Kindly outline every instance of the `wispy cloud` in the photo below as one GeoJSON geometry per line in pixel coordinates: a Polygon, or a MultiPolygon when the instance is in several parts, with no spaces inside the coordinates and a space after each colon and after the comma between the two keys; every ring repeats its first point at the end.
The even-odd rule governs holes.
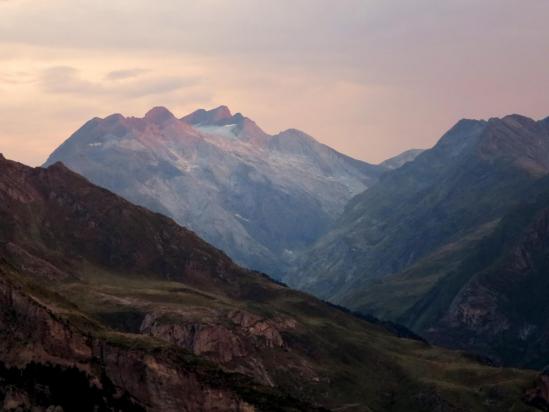
{"type": "MultiPolygon", "coordinates": [[[[429,146],[459,117],[492,117],[515,111],[536,117],[547,117],[549,104],[549,44],[549,0],[482,0],[419,0],[411,2],[400,0],[164,0],[156,2],[145,0],[93,1],[77,0],[0,0],[0,119],[0,146],[36,135],[44,136],[43,157],[89,117],[107,115],[113,111],[138,116],[154,105],[166,105],[179,114],[203,105],[226,104],[248,115],[270,132],[297,126],[342,151],[370,161],[379,161],[411,146],[429,146]],[[33,114],[29,122],[29,107],[33,114]]],[[[23,160],[38,163],[25,151],[10,143],[23,160]]]]}
{"type": "Polygon", "coordinates": [[[44,91],[48,93],[79,95],[85,97],[100,95],[106,95],[124,97],[139,97],[169,93],[188,87],[192,87],[199,83],[200,77],[181,77],[149,76],[145,78],[139,77],[148,71],[134,69],[114,71],[107,73],[103,80],[89,80],[84,78],[78,69],[70,66],[58,66],[45,69],[39,74],[38,82],[44,91]],[[119,79],[132,79],[120,84],[119,79]]]}
{"type": "Polygon", "coordinates": [[[149,72],[149,70],[143,69],[124,69],[122,70],[115,70],[108,73],[105,77],[105,79],[110,80],[124,80],[140,76],[149,72]]]}

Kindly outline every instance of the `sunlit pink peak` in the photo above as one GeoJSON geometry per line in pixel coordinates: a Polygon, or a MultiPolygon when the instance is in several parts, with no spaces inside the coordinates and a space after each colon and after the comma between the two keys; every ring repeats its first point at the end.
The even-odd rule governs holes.
{"type": "Polygon", "coordinates": [[[175,117],[169,110],[164,107],[159,106],[153,108],[147,112],[145,116],[145,120],[157,124],[162,124],[170,120],[175,119],[175,117]]]}
{"type": "Polygon", "coordinates": [[[223,105],[220,106],[210,111],[211,115],[217,120],[221,120],[232,117],[232,114],[230,110],[227,106],[223,105]]]}
{"type": "Polygon", "coordinates": [[[228,120],[233,118],[232,114],[230,110],[227,106],[223,105],[211,110],[199,109],[181,119],[182,120],[192,125],[196,125],[201,124],[206,125],[210,125],[222,123],[228,120]]]}
{"type": "Polygon", "coordinates": [[[104,120],[96,117],[89,121],[95,123],[102,121],[106,124],[114,124],[124,120],[125,118],[122,114],[118,113],[117,113],[107,116],[104,120]]]}

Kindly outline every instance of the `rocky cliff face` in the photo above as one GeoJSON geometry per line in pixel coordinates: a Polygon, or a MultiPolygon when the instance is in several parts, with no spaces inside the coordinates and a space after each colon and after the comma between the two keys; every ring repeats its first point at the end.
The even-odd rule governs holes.
{"type": "Polygon", "coordinates": [[[321,235],[342,211],[348,200],[368,187],[385,169],[344,156],[297,130],[289,130],[273,136],[266,134],[253,121],[222,106],[211,111],[199,110],[181,119],[176,118],[165,108],[154,108],[143,118],[128,118],[118,115],[91,120],[73,135],[50,156],[46,165],[61,161],[72,170],[134,202],[174,218],[179,223],[189,228],[245,266],[275,275],[281,274],[298,251],[309,245],[321,235]]]}
{"type": "MultiPolygon", "coordinates": [[[[140,327],[141,333],[167,341],[224,366],[228,369],[252,376],[260,383],[274,387],[275,382],[268,371],[266,363],[259,360],[262,352],[277,349],[288,350],[289,346],[281,335],[298,327],[296,321],[291,318],[283,319],[266,319],[252,313],[240,310],[234,310],[226,313],[217,313],[208,320],[203,318],[198,320],[183,313],[171,313],[153,312],[146,315],[140,327]]],[[[310,367],[301,371],[310,374],[307,379],[311,381],[318,378],[310,367]]],[[[303,365],[294,365],[298,368],[303,365]]]]}
{"type": "Polygon", "coordinates": [[[535,387],[528,390],[525,395],[525,401],[534,406],[540,410],[545,411],[549,411],[549,372],[545,369],[538,378],[537,384],[535,387]]]}
{"type": "MultiPolygon", "coordinates": [[[[549,196],[543,193],[506,215],[492,234],[478,243],[477,247],[467,255],[453,273],[442,279],[436,287],[403,316],[403,320],[416,329],[420,330],[434,342],[475,351],[491,357],[501,363],[516,366],[524,366],[541,369],[547,365],[549,335],[548,312],[544,299],[549,291],[549,282],[547,278],[547,252],[549,248],[549,196]]],[[[547,179],[542,179],[537,186],[546,193],[547,179]]]]}
{"type": "Polygon", "coordinates": [[[154,353],[138,346],[139,342],[133,343],[128,337],[127,346],[116,341],[114,336],[109,339],[101,339],[75,328],[39,302],[25,294],[23,290],[5,280],[7,274],[3,271],[0,283],[0,325],[3,336],[0,345],[0,380],[4,397],[2,411],[44,410],[57,407],[66,410],[92,411],[96,410],[155,411],[252,411],[256,410],[231,389],[208,383],[208,374],[188,368],[181,355],[158,352],[154,353]]]}

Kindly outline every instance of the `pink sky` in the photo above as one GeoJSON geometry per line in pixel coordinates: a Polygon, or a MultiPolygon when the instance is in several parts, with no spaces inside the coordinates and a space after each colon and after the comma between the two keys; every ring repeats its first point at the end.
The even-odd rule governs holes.
{"type": "Polygon", "coordinates": [[[142,116],[151,106],[164,105],[180,116],[200,107],[209,108],[223,104],[254,119],[271,134],[290,127],[299,128],[346,154],[375,163],[412,147],[429,147],[460,118],[485,118],[514,113],[540,118],[549,116],[549,1],[545,0],[255,0],[164,0],[157,2],[138,0],[42,0],[0,0],[0,153],[33,166],[43,163],[48,154],[89,118],[117,112],[142,116]]]}

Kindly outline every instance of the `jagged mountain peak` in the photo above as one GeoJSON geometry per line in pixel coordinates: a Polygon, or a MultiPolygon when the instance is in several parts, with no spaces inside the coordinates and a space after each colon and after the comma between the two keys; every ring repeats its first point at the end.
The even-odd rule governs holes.
{"type": "Polygon", "coordinates": [[[224,118],[231,117],[232,115],[230,109],[225,105],[221,105],[214,109],[210,110],[211,114],[219,118],[224,118]]]}
{"type": "Polygon", "coordinates": [[[534,146],[546,146],[545,138],[540,138],[545,135],[549,140],[549,131],[548,124],[544,121],[537,121],[529,117],[518,114],[512,114],[502,117],[494,117],[487,120],[463,119],[456,123],[439,141],[434,147],[436,152],[454,156],[464,153],[469,149],[474,150],[486,157],[497,158],[508,157],[512,158],[526,155],[536,157],[534,146]]]}
{"type": "Polygon", "coordinates": [[[499,118],[491,118],[486,123],[486,130],[496,132],[503,136],[509,133],[521,134],[524,133],[528,134],[531,133],[538,133],[544,129],[547,129],[543,121],[538,121],[526,116],[518,114],[512,114],[499,118]]]}
{"type": "Polygon", "coordinates": [[[322,233],[342,211],[347,201],[367,188],[379,175],[380,168],[348,157],[316,141],[305,133],[292,129],[275,136],[265,133],[251,120],[240,113],[233,114],[225,105],[212,110],[200,109],[178,120],[168,121],[173,115],[164,108],[154,108],[143,118],[114,117],[112,121],[89,122],[74,134],[49,157],[46,166],[58,160],[95,182],[139,204],[172,217],[177,221],[189,227],[246,266],[277,274],[296,251],[308,245],[322,233]]]}
{"type": "Polygon", "coordinates": [[[114,124],[125,120],[126,119],[122,114],[118,113],[114,113],[114,114],[109,115],[103,119],[96,117],[89,121],[92,122],[102,122],[105,124],[114,124]]]}
{"type": "Polygon", "coordinates": [[[271,136],[266,133],[252,120],[239,112],[233,115],[227,106],[222,105],[214,109],[209,110],[199,109],[186,116],[182,117],[181,121],[193,127],[200,132],[208,134],[212,134],[227,137],[238,137],[239,140],[261,145],[268,141],[271,136]]]}
{"type": "Polygon", "coordinates": [[[501,118],[493,118],[489,120],[492,121],[500,121],[508,123],[516,123],[524,125],[525,124],[530,124],[535,123],[537,122],[533,119],[529,117],[519,114],[515,113],[513,114],[507,115],[501,118]]]}
{"type": "Polygon", "coordinates": [[[199,109],[180,119],[192,125],[218,125],[224,123],[228,120],[232,119],[237,116],[244,117],[239,113],[233,116],[229,108],[224,105],[218,107],[210,110],[203,109],[199,109]]]}
{"type": "Polygon", "coordinates": [[[176,119],[174,115],[166,108],[161,106],[157,106],[148,111],[145,115],[144,119],[153,123],[158,124],[162,124],[168,121],[176,119]]]}

